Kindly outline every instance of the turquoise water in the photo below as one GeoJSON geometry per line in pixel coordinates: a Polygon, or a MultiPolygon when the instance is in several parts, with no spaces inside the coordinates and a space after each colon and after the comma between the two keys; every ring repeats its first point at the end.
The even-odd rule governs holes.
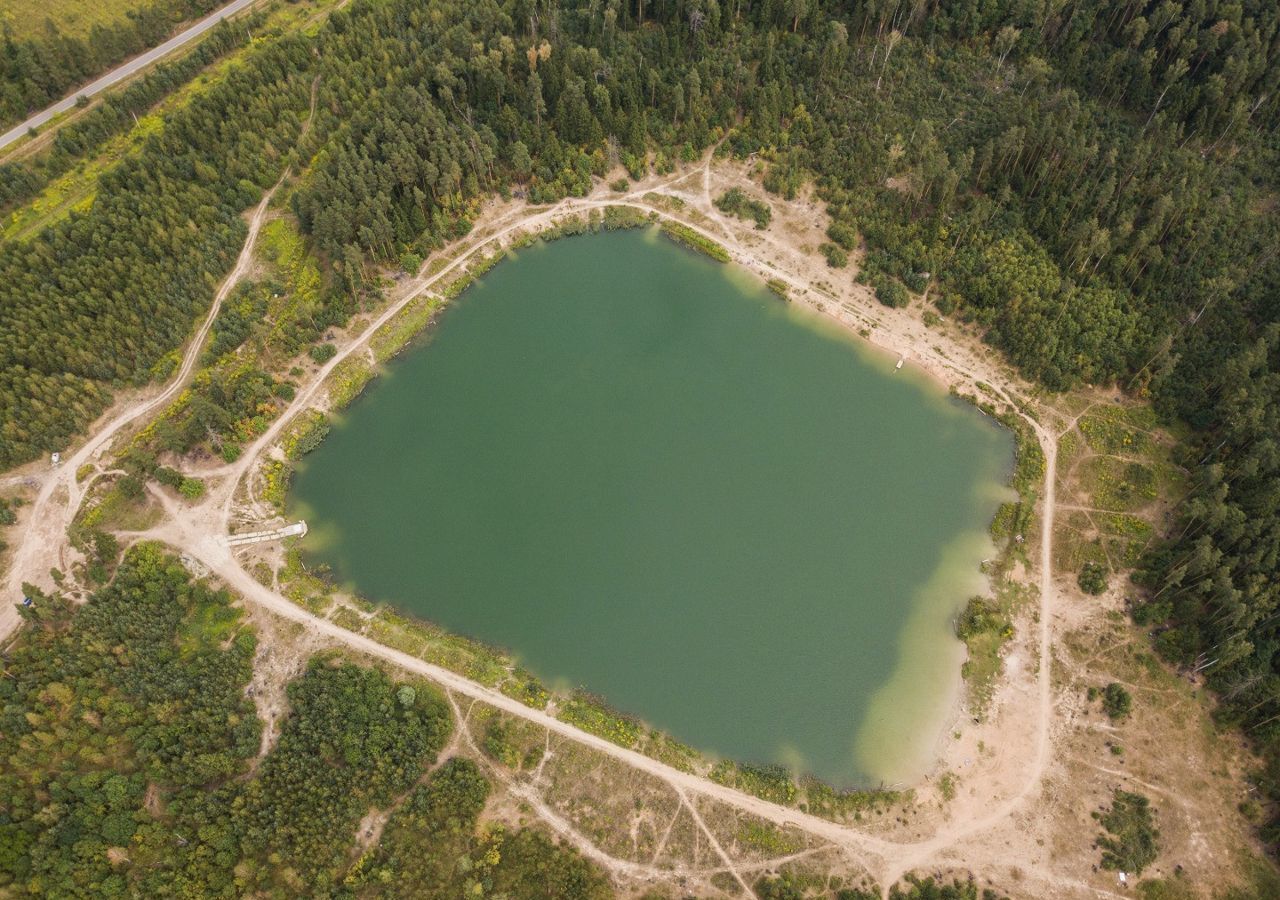
{"type": "Polygon", "coordinates": [[[816,317],[790,308],[748,277],[644,231],[575,238],[532,247],[492,270],[445,313],[427,341],[402,355],[347,413],[297,474],[291,502],[315,529],[304,547],[362,594],[510,651],[547,681],[582,686],[698,748],[748,761],[784,763],[842,785],[895,780],[925,766],[957,685],[962,652],[950,620],[981,583],[977,570],[1013,455],[1006,430],[816,317]]]}

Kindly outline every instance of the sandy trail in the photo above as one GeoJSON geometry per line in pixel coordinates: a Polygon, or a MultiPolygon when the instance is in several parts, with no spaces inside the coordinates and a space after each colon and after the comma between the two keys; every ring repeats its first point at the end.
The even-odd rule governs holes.
{"type": "MultiPolygon", "coordinates": [[[[215,293],[209,310],[190,341],[173,378],[158,394],[131,402],[88,436],[83,444],[44,479],[27,515],[27,521],[2,587],[4,598],[20,596],[24,578],[35,582],[48,581],[49,562],[60,556],[67,539],[66,533],[85,496],[75,474],[87,463],[96,463],[120,431],[143,417],[161,409],[181,391],[195,370],[205,341],[224,302],[252,265],[256,242],[272,199],[291,172],[287,168],[249,215],[246,239],[233,267],[215,293]]],[[[12,633],[21,622],[14,604],[5,602],[0,605],[0,641],[12,633]]],[[[319,81],[318,76],[311,85],[310,110],[299,136],[299,141],[307,134],[313,121],[319,81]]]]}
{"type": "MultiPolygon", "coordinates": [[[[4,598],[19,596],[23,579],[38,580],[47,575],[48,566],[38,566],[37,559],[49,560],[49,550],[66,541],[66,531],[83,499],[83,491],[76,478],[76,472],[87,463],[96,461],[120,431],[139,419],[160,409],[178,394],[195,370],[202,347],[224,301],[252,264],[254,247],[271,199],[284,180],[283,176],[264,196],[250,217],[247,238],[232,270],[215,294],[209,311],[190,342],[175,376],[159,393],[126,406],[118,415],[108,421],[43,481],[27,515],[27,523],[15,551],[4,587],[4,598]]],[[[20,622],[16,607],[7,602],[0,606],[0,638],[10,634],[20,622]]]]}
{"type": "MultiPolygon", "coordinates": [[[[233,463],[201,472],[212,481],[208,496],[198,505],[188,506],[162,495],[168,520],[144,534],[193,555],[246,600],[321,636],[424,677],[454,693],[484,702],[660,779],[682,795],[698,795],[727,804],[781,826],[801,828],[862,860],[886,891],[903,874],[935,860],[960,843],[1008,821],[1039,788],[1051,758],[1050,728],[1053,714],[1050,654],[1053,585],[1051,571],[1057,435],[1026,415],[1046,457],[1041,524],[1037,702],[1034,710],[1035,748],[1018,789],[983,815],[943,825],[929,838],[918,841],[889,840],[756,797],[679,770],[598,737],[453,672],[391,648],[311,614],[252,578],[225,544],[237,487],[295,417],[322,396],[328,374],[354,353],[366,353],[369,338],[402,309],[470,261],[516,233],[534,231],[566,215],[625,205],[684,225],[727,248],[734,262],[766,279],[777,279],[806,295],[811,291],[834,300],[807,279],[770,263],[734,238],[732,229],[710,212],[710,156],[702,164],[702,197],[697,197],[697,211],[723,227],[723,235],[646,200],[648,194],[689,196],[671,186],[689,176],[689,171],[621,196],[566,200],[544,210],[509,209],[454,247],[451,261],[436,273],[411,279],[403,293],[316,373],[269,428],[233,463]]],[[[162,393],[130,406],[105,425],[45,481],[30,514],[7,581],[11,598],[24,578],[40,580],[52,552],[66,543],[65,531],[82,498],[73,473],[86,462],[99,457],[116,433],[174,397],[196,366],[201,346],[224,299],[249,269],[258,232],[275,188],[254,209],[245,246],[186,352],[177,375],[162,393]]],[[[1016,409],[1015,388],[993,370],[980,371],[934,351],[928,341],[914,340],[906,347],[899,340],[887,349],[906,354],[942,380],[969,386],[982,381],[1016,409]]],[[[0,610],[0,638],[12,632],[21,620],[8,602],[0,610]]]]}

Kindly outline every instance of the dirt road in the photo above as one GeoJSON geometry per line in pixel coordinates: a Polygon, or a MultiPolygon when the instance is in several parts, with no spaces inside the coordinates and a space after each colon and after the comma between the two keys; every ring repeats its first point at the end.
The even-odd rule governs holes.
{"type": "Polygon", "coordinates": [[[90,98],[127,78],[193,40],[217,25],[222,19],[235,14],[259,1],[257,0],[235,0],[156,47],[126,62],[94,81],[73,91],[61,100],[22,122],[0,136],[0,150],[27,134],[29,130],[38,128],[57,116],[75,107],[79,97],[90,98]]]}
{"type": "MultiPolygon", "coordinates": [[[[202,471],[212,486],[206,499],[193,507],[166,499],[167,520],[146,534],[194,556],[247,601],[330,639],[429,679],[459,695],[479,700],[658,778],[679,792],[711,798],[782,826],[793,826],[863,857],[885,891],[904,873],[934,861],[958,844],[1008,821],[1038,790],[1051,758],[1050,732],[1053,710],[1050,671],[1051,620],[1053,587],[1051,571],[1057,436],[1048,428],[1027,417],[1047,458],[1041,515],[1039,636],[1035,708],[1026,712],[1034,718],[1034,752],[1025,762],[1018,789],[980,814],[943,825],[925,840],[892,841],[770,802],[679,770],[586,732],[455,673],[396,650],[313,615],[263,585],[245,571],[225,543],[238,486],[295,416],[316,402],[332,369],[353,354],[366,353],[369,338],[407,305],[449,277],[478,254],[489,252],[508,237],[547,226],[563,216],[611,206],[628,206],[674,220],[727,247],[734,261],[765,279],[779,279],[804,295],[824,296],[807,277],[774,265],[733,237],[732,229],[705,213],[705,218],[721,225],[723,233],[710,231],[687,214],[677,215],[646,198],[654,194],[681,194],[673,186],[691,175],[687,172],[620,197],[608,197],[603,190],[587,199],[568,200],[542,211],[511,208],[486,225],[482,240],[465,239],[456,246],[451,261],[437,272],[410,280],[400,297],[334,356],[298,392],[284,413],[232,464],[202,471]]],[[[40,579],[51,550],[65,542],[65,529],[81,499],[73,474],[84,463],[97,458],[121,428],[158,409],[178,391],[195,366],[201,344],[222,302],[249,266],[256,236],[269,200],[270,192],[251,216],[249,239],[185,356],[178,374],[165,390],[120,412],[44,482],[24,531],[9,578],[8,598],[23,578],[40,579]]],[[[983,381],[1016,409],[1014,389],[990,370],[980,370],[937,352],[926,340],[910,343],[912,360],[952,383],[970,386],[983,381]]],[[[0,611],[0,637],[10,632],[19,619],[7,601],[0,611]]],[[[703,186],[697,207],[710,206],[706,160],[698,174],[703,186]]],[[[907,348],[896,343],[886,348],[903,354],[907,348]]]]}
{"type": "Polygon", "coordinates": [[[38,583],[47,580],[48,571],[56,562],[58,550],[67,540],[66,532],[82,502],[82,488],[75,475],[81,467],[98,459],[121,429],[160,409],[178,394],[193,373],[205,340],[224,301],[251,265],[257,237],[271,200],[282,181],[284,177],[268,191],[250,216],[246,241],[232,270],[216,292],[209,311],[190,342],[176,374],[166,387],[157,394],[134,402],[106,420],[79,448],[45,476],[36,497],[25,514],[25,522],[4,583],[0,608],[0,641],[21,623],[14,602],[20,597],[23,580],[38,583]]]}

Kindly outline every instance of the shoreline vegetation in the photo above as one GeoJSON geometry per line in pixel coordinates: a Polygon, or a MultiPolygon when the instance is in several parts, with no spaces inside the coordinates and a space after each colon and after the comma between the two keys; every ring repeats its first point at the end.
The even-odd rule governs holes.
{"type": "MultiPolygon", "coordinates": [[[[1275,554],[1246,551],[1274,543],[1274,516],[1257,514],[1274,491],[1277,328],[1274,181],[1276,105],[1262,103],[1277,66],[1266,42],[1275,14],[1248,15],[1229,3],[1171,12],[1161,28],[1094,2],[1032,20],[1010,4],[899,17],[898,7],[779,11],[775,5],[685,22],[683,5],[628,8],[605,28],[568,15],[538,33],[547,20],[474,16],[466,6],[407,24],[416,9],[356,1],[309,34],[257,35],[224,79],[195,95],[164,127],[91,178],[96,192],[2,258],[10,379],[1,401],[4,464],[31,474],[50,451],[68,451],[125,392],[169,377],[193,323],[244,238],[242,214],[291,162],[303,184],[292,208],[323,282],[286,324],[294,332],[264,352],[263,371],[226,362],[201,370],[189,389],[202,408],[177,408],[158,449],[127,444],[123,454],[55,476],[69,507],[88,496],[72,536],[86,560],[72,563],[82,596],[109,571],[114,530],[141,533],[165,516],[159,502],[194,500],[205,484],[158,463],[210,465],[212,495],[228,465],[290,406],[296,381],[313,371],[300,349],[366,314],[383,297],[366,274],[401,255],[431,254],[469,228],[475,199],[515,191],[543,209],[623,167],[636,182],[713,150],[747,166],[769,194],[821,208],[832,280],[847,257],[900,324],[919,302],[927,329],[957,321],[1000,369],[996,384],[1028,382],[1061,393],[1016,411],[1056,421],[1058,405],[1131,398],[1175,437],[1188,484],[1158,525],[1130,513],[1156,495],[1142,460],[1091,460],[1080,478],[1122,498],[1095,536],[1045,540],[1040,566],[1066,600],[1077,601],[1075,570],[1124,545],[1104,607],[1084,607],[1087,626],[1113,627],[1125,651],[1140,645],[1151,665],[1202,701],[1193,714],[1224,746],[1187,756],[1197,771],[1171,786],[1249,787],[1245,804],[1206,793],[1175,817],[1208,810],[1207,859],[1186,891],[1230,889],[1244,878],[1222,847],[1274,851],[1280,827],[1280,692],[1274,670],[1275,554]],[[393,162],[426,189],[379,191],[393,162]],[[447,30],[469,31],[490,53],[454,52],[447,30]],[[316,129],[298,141],[309,85],[316,129]],[[71,242],[111,252],[66,253],[71,242]],[[378,78],[368,77],[368,53],[380,59],[378,78]]],[[[1057,731],[1082,736],[1054,702],[1082,676],[1114,664],[1091,654],[1072,671],[1071,625],[1045,615],[1034,669],[1042,697],[1039,745],[1023,795],[1046,785],[1046,760],[1085,781],[1057,731]]],[[[20,514],[22,574],[64,588],[62,500],[43,496],[20,514]]],[[[330,374],[329,398],[349,404],[397,351],[401,330],[419,334],[438,309],[425,300],[362,359],[352,355],[330,374]]],[[[1000,597],[961,616],[975,676],[979,658],[996,667],[1020,597],[1000,597]]],[[[1022,832],[1020,863],[1091,893],[1101,882],[1041,853],[1055,813],[1045,793],[1045,811],[1011,823],[1022,832]]],[[[1036,485],[993,518],[991,536],[1007,546],[996,568],[1027,563],[1036,485]]],[[[284,503],[291,458],[249,471],[233,501],[284,503]]],[[[333,617],[367,628],[357,610],[321,597],[333,617]]],[[[793,300],[821,291],[821,275],[790,282],[793,300]]],[[[269,285],[244,301],[280,319],[269,285]]],[[[312,416],[293,436],[295,452],[325,426],[312,416]]],[[[858,332],[870,339],[877,317],[860,308],[858,332]]],[[[1190,845],[1170,828],[1169,863],[1190,845]]],[[[1064,510],[1054,530],[1087,516],[1064,510]]],[[[1076,447],[1095,442],[1081,422],[1076,447]]],[[[1066,434],[1051,460],[1068,458],[1066,434]]]]}
{"type": "Polygon", "coordinates": [[[977,386],[987,397],[951,388],[950,394],[995,420],[1012,433],[1015,445],[1014,459],[1007,483],[1017,498],[1000,504],[987,530],[997,550],[996,556],[981,567],[991,582],[993,596],[974,595],[954,619],[955,635],[966,645],[967,657],[962,669],[968,711],[978,720],[984,720],[1003,666],[1004,648],[1014,636],[1014,622],[1032,599],[1026,587],[1009,576],[1016,563],[1030,564],[1025,548],[1036,545],[1033,532],[1037,525],[1035,510],[1039,497],[1039,488],[1044,482],[1045,458],[1040,442],[1023,417],[1032,415],[1029,410],[1012,408],[979,382],[977,386]]]}
{"type": "MultiPolygon", "coordinates": [[[[658,225],[661,233],[680,245],[723,263],[730,262],[730,255],[724,247],[660,213],[620,203],[589,211],[586,216],[572,212],[557,220],[534,227],[487,254],[484,249],[496,240],[489,238],[469,250],[477,258],[463,267],[438,290],[424,292],[408,304],[368,340],[377,364],[382,364],[404,351],[432,324],[435,316],[492,268],[514,253],[540,242],[547,243],[564,238],[609,231],[658,225]]],[[[349,405],[377,375],[376,366],[354,357],[343,361],[329,376],[329,408],[337,412],[349,405]]]]}
{"type": "MultiPolygon", "coordinates": [[[[687,772],[700,771],[715,782],[846,825],[912,801],[914,789],[838,788],[812,776],[772,764],[759,764],[704,754],[614,708],[602,696],[578,689],[564,695],[554,694],[508,652],[399,611],[391,605],[354,596],[349,607],[324,573],[310,572],[293,538],[281,588],[291,601],[350,630],[369,635],[387,645],[448,668],[537,709],[552,708],[558,719],[687,772]]],[[[724,264],[732,260],[727,249],[666,214],[618,203],[583,214],[572,212],[524,232],[505,245],[492,249],[493,237],[466,250],[473,259],[437,290],[422,292],[368,338],[375,363],[354,355],[338,365],[326,380],[330,415],[348,407],[379,374],[377,367],[412,346],[435,323],[435,317],[492,268],[522,248],[569,237],[655,225],[671,241],[724,264]]],[[[1016,456],[1009,483],[1018,493],[1019,502],[1001,506],[990,526],[994,538],[1003,516],[1023,526],[1034,513],[1036,471],[1043,478],[1044,457],[1033,433],[1015,412],[998,413],[993,403],[951,391],[1013,431],[1016,441],[1016,456]]],[[[965,687],[963,703],[981,717],[999,669],[1000,650],[1012,635],[1012,623],[1002,618],[997,643],[990,644],[988,619],[982,619],[982,631],[963,630],[961,623],[971,618],[969,607],[957,615],[956,632],[970,654],[961,674],[965,687]]],[[[294,462],[318,446],[329,429],[326,413],[311,407],[299,414],[278,442],[285,459],[264,458],[262,476],[268,488],[263,495],[283,514],[294,462]]],[[[1011,556],[1020,545],[1011,534],[994,566],[983,570],[1000,578],[1012,567],[1011,556]]],[[[994,583],[997,599],[973,598],[984,609],[999,607],[1008,615],[1014,602],[1002,599],[1003,584],[994,583]]],[[[786,300],[786,284],[775,278],[761,281],[771,291],[786,300]]]]}
{"type": "MultiPolygon", "coordinates": [[[[663,212],[622,201],[533,223],[509,240],[487,236],[452,258],[467,260],[443,282],[415,296],[365,340],[369,354],[352,354],[338,363],[322,383],[323,410],[310,405],[295,413],[276,443],[280,455],[265,454],[254,476],[262,481],[258,496],[283,515],[295,463],[324,439],[331,415],[342,412],[379,374],[379,368],[418,339],[451,302],[507,256],[533,244],[608,230],[654,226],[669,240],[721,263],[732,260],[727,249],[674,218],[684,207],[676,198],[647,193],[645,201],[663,207],[663,212]]],[[[504,651],[358,597],[338,601],[325,572],[310,572],[295,545],[298,539],[290,538],[279,590],[292,602],[343,627],[461,674],[537,709],[547,709],[552,693],[504,651]]],[[[580,691],[556,716],[611,741],[687,771],[699,769],[718,782],[769,799],[787,794],[793,805],[843,824],[858,821],[865,810],[880,814],[897,804],[910,803],[914,790],[839,789],[808,776],[797,776],[782,767],[707,757],[610,706],[600,698],[580,691]]],[[[964,638],[970,658],[963,671],[966,701],[978,716],[984,707],[976,698],[988,693],[998,674],[1000,650],[1011,634],[1004,623],[993,643],[987,630],[964,638]],[[977,658],[985,661],[972,673],[977,658]]],[[[116,483],[97,506],[88,506],[80,524],[89,536],[110,525],[127,503],[116,483]]],[[[311,278],[303,247],[288,246],[300,238],[288,229],[275,239],[287,247],[271,251],[289,272],[292,288],[311,278]]],[[[991,401],[963,397],[1007,425],[1018,420],[1015,413],[997,414],[991,401]]],[[[1029,439],[1041,467],[1044,460],[1030,430],[1014,428],[1020,449],[1029,439]]],[[[421,271],[427,275],[449,264],[448,256],[429,260],[421,271]]],[[[1024,520],[1035,505],[1035,489],[1027,488],[1029,501],[1016,505],[1024,520]]],[[[778,279],[760,279],[769,290],[782,297],[786,286],[778,279]]],[[[136,452],[155,432],[152,424],[132,443],[136,452]]],[[[997,593],[996,605],[1007,610],[1014,604],[997,593]]],[[[187,402],[186,392],[162,418],[187,402]]],[[[269,573],[254,573],[260,582],[270,584],[269,573]]],[[[992,523],[993,532],[1005,511],[1003,506],[992,523]]],[[[114,524],[131,527],[141,523],[121,520],[114,524]]],[[[532,206],[530,216],[545,211],[532,206]]]]}

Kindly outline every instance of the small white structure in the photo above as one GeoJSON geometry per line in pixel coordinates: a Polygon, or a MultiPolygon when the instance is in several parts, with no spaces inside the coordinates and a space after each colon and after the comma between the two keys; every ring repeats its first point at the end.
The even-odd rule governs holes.
{"type": "Polygon", "coordinates": [[[61,454],[58,452],[53,452],[51,455],[51,465],[56,467],[60,464],[61,460],[61,454]]]}

